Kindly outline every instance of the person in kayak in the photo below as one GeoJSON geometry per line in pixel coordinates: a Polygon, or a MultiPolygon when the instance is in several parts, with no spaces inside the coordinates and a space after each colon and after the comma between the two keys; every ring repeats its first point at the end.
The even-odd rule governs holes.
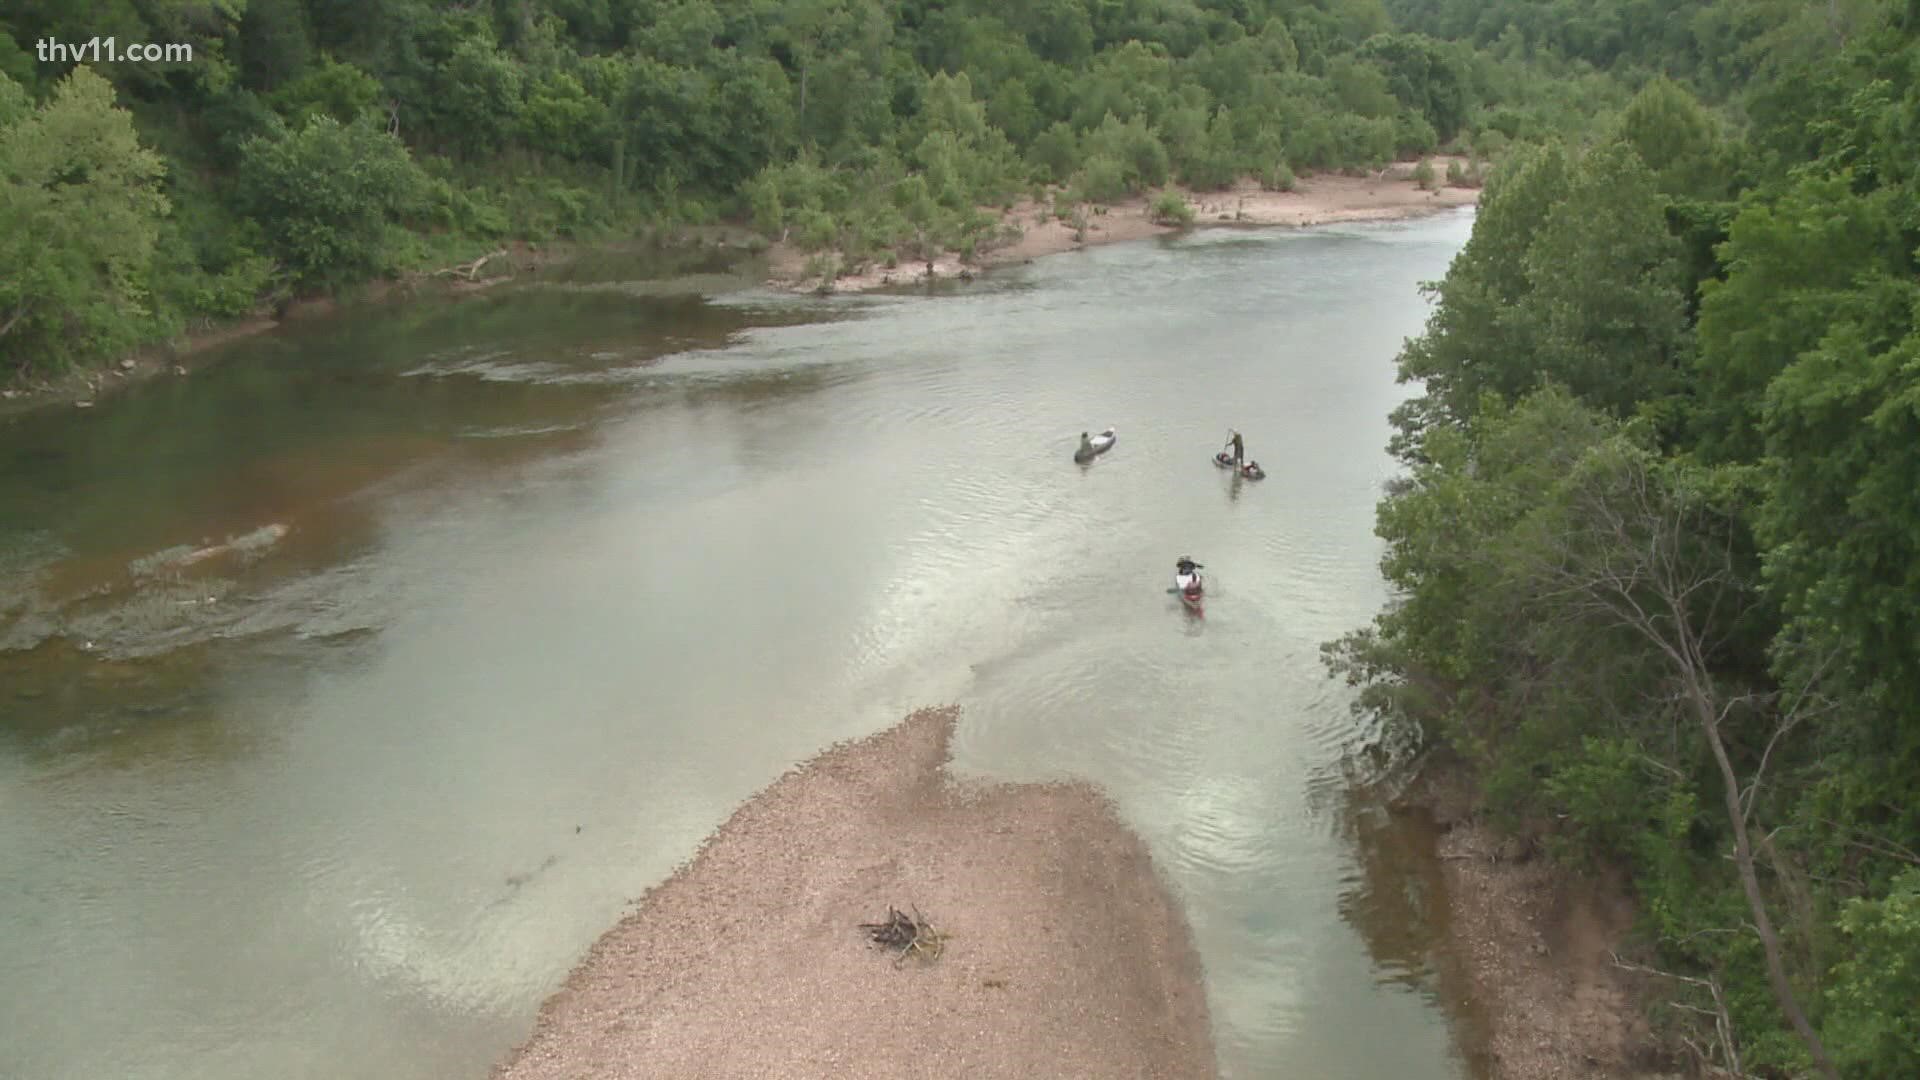
{"type": "Polygon", "coordinates": [[[1184,592],[1198,588],[1199,583],[1197,572],[1203,565],[1195,562],[1188,556],[1183,555],[1176,563],[1176,587],[1184,592]]]}
{"type": "Polygon", "coordinates": [[[1230,429],[1230,437],[1225,448],[1230,450],[1232,462],[1237,469],[1244,463],[1244,450],[1242,436],[1237,430],[1230,429]]]}
{"type": "Polygon", "coordinates": [[[1090,438],[1089,433],[1082,431],[1080,438],[1080,444],[1076,456],[1086,458],[1094,456],[1095,451],[1090,438]]]}

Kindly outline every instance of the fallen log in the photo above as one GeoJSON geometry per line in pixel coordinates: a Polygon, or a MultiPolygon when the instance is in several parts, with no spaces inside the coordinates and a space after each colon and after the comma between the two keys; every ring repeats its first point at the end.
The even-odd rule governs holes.
{"type": "Polygon", "coordinates": [[[506,249],[500,249],[481,256],[467,263],[464,263],[434,271],[434,276],[460,276],[469,281],[473,281],[481,268],[494,259],[504,257],[507,253],[506,249]]]}

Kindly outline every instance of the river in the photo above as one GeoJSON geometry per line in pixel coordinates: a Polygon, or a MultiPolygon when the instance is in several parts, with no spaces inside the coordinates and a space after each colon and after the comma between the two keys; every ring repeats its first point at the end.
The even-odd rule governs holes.
{"type": "Polygon", "coordinates": [[[1469,1076],[1471,1015],[1436,978],[1431,856],[1347,793],[1360,726],[1318,662],[1318,643],[1366,622],[1385,597],[1371,521],[1385,480],[1395,351],[1426,317],[1417,284],[1442,276],[1473,220],[1467,211],[1418,221],[1297,231],[1213,231],[1056,257],[920,294],[800,299],[760,291],[710,265],[665,278],[612,259],[459,301],[355,309],[234,344],[195,374],[132,387],[89,410],[39,410],[0,424],[0,981],[0,1073],[25,1080],[483,1077],[587,945],[749,794],[825,744],[883,728],[919,704],[961,703],[955,769],[1016,780],[1073,774],[1101,783],[1148,841],[1186,904],[1201,948],[1226,1076],[1437,1079],[1469,1076]],[[1205,619],[1189,619],[1164,589],[1181,553],[1212,574],[1205,619]],[[1232,425],[1269,476],[1239,482],[1207,461],[1232,425]],[[1069,461],[1078,433],[1114,425],[1117,447],[1087,469],[1069,461]]]}

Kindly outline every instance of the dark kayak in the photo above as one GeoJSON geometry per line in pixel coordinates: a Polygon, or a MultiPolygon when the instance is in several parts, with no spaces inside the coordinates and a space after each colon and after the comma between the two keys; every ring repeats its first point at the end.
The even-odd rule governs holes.
{"type": "MultiPolygon", "coordinates": [[[[1239,474],[1247,479],[1254,480],[1264,479],[1265,473],[1256,462],[1245,462],[1239,469],[1239,474]]],[[[1216,454],[1213,459],[1216,466],[1229,469],[1235,468],[1231,455],[1223,451],[1216,454]]]]}

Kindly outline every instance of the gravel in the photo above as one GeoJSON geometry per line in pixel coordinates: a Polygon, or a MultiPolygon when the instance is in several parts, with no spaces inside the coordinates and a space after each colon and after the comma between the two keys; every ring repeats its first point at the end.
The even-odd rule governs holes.
{"type": "Polygon", "coordinates": [[[643,897],[636,910],[600,939],[541,1012],[531,1038],[494,1070],[495,1080],[768,1078],[1212,1078],[1217,1071],[1200,964],[1183,915],[1138,837],[1125,827],[1104,795],[1084,784],[962,786],[943,770],[958,709],[924,709],[877,736],[833,747],[748,801],[678,873],[643,897]],[[858,924],[884,920],[890,906],[916,910],[948,937],[938,958],[897,957],[870,944],[858,924]]]}

